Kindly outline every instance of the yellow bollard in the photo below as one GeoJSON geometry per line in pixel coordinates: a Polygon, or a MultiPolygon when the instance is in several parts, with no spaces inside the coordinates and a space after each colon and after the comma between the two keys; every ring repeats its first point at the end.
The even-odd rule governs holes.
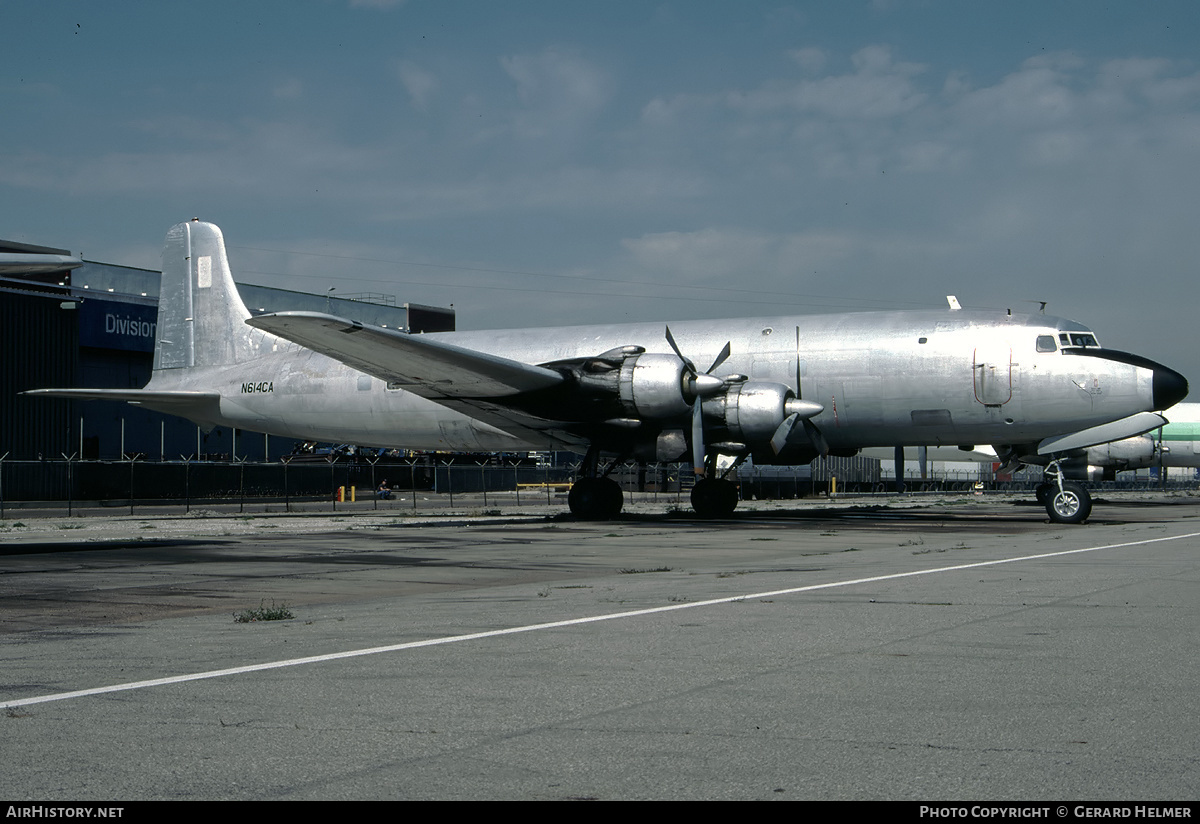
{"type": "Polygon", "coordinates": [[[350,502],[356,502],[356,487],[351,485],[350,490],[350,502]]]}
{"type": "Polygon", "coordinates": [[[837,480],[836,476],[831,476],[830,481],[831,485],[830,488],[830,495],[837,495],[837,480]]]}
{"type": "Polygon", "coordinates": [[[344,502],[345,498],[345,486],[339,486],[337,490],[336,497],[337,502],[344,502]]]}

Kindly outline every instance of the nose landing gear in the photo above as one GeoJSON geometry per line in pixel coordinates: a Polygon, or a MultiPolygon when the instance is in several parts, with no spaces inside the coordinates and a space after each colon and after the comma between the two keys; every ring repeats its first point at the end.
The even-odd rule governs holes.
{"type": "Polygon", "coordinates": [[[1055,460],[1048,465],[1041,484],[1035,490],[1036,500],[1044,505],[1051,521],[1056,523],[1075,524],[1083,523],[1090,515],[1092,507],[1091,496],[1084,486],[1076,482],[1064,480],[1059,461],[1055,460]]]}

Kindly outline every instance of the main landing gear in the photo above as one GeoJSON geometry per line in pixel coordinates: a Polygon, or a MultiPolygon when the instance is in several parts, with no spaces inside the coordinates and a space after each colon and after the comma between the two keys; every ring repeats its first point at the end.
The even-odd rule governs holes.
{"type": "Polygon", "coordinates": [[[618,482],[608,477],[581,477],[572,485],[568,495],[568,503],[571,513],[577,517],[586,520],[608,520],[618,516],[623,506],[624,494],[618,482]]]}
{"type": "Polygon", "coordinates": [[[726,478],[744,459],[744,455],[736,460],[718,476],[718,455],[714,452],[704,458],[704,472],[697,478],[691,493],[691,502],[693,509],[699,517],[707,519],[727,518],[731,516],[737,505],[739,498],[738,486],[726,478]]]}
{"type": "Polygon", "coordinates": [[[573,515],[584,520],[608,520],[617,516],[623,507],[624,494],[618,482],[606,475],[617,463],[612,463],[604,472],[600,472],[598,451],[592,446],[585,456],[583,464],[580,469],[581,475],[572,486],[568,495],[568,506],[573,515]]]}
{"type": "MultiPolygon", "coordinates": [[[[619,484],[611,478],[602,476],[585,476],[579,478],[572,486],[568,496],[568,504],[572,514],[583,520],[609,520],[619,515],[623,506],[624,494],[619,484]]],[[[700,518],[726,518],[732,514],[738,502],[738,490],[735,484],[725,479],[711,478],[699,478],[691,491],[691,505],[700,518]]]]}
{"type": "Polygon", "coordinates": [[[697,479],[691,493],[691,505],[700,518],[726,518],[732,514],[738,502],[738,488],[734,483],[723,478],[702,477],[697,479]]]}
{"type": "Polygon", "coordinates": [[[1051,521],[1058,523],[1073,524],[1083,523],[1090,516],[1092,505],[1090,494],[1084,486],[1076,482],[1064,480],[1059,461],[1054,461],[1049,464],[1043,477],[1043,483],[1036,488],[1035,493],[1037,500],[1045,506],[1051,521]]]}
{"type": "MultiPolygon", "coordinates": [[[[619,462],[615,461],[601,472],[597,452],[589,450],[580,469],[580,476],[572,486],[568,495],[568,505],[572,514],[583,520],[609,520],[619,515],[623,507],[624,494],[620,485],[606,474],[619,462]]],[[[724,476],[716,477],[715,457],[706,469],[706,475],[699,477],[691,490],[691,504],[698,517],[709,519],[727,518],[734,512],[739,499],[738,486],[724,476]]]]}

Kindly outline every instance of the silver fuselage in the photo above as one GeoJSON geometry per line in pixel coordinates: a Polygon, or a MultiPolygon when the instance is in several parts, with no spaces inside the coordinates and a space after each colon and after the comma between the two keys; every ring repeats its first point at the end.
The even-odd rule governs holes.
{"type": "MultiPolygon", "coordinates": [[[[681,350],[703,369],[729,341],[732,353],[715,375],[741,374],[790,386],[800,398],[820,403],[825,410],[812,419],[834,451],[906,445],[1024,444],[1154,409],[1154,368],[1065,351],[1059,335],[1087,331],[1080,323],[1048,316],[960,311],[909,311],[673,322],[672,330],[681,350]]],[[[307,439],[426,450],[521,450],[563,446],[560,441],[531,442],[409,393],[292,343],[277,339],[257,357],[231,366],[157,370],[149,389],[202,388],[220,391],[219,413],[207,422],[307,439]]],[[[429,337],[533,365],[593,356],[630,343],[654,352],[669,352],[662,325],[647,323],[443,333],[429,337]]]]}

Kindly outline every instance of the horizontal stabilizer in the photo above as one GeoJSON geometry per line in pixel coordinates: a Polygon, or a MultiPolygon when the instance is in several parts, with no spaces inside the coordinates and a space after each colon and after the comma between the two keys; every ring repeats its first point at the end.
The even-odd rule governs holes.
{"type": "Polygon", "coordinates": [[[193,390],[164,391],[127,389],[49,388],[43,389],[27,390],[19,394],[46,397],[55,397],[78,400],[105,400],[124,401],[136,403],[148,402],[163,403],[192,403],[205,400],[218,400],[220,395],[216,392],[193,390]]]}
{"type": "Polygon", "coordinates": [[[246,323],[327,356],[426,398],[502,398],[559,385],[565,381],[564,376],[554,370],[484,353],[436,340],[428,336],[403,333],[315,312],[293,311],[262,315],[248,319],[246,323]]]}
{"type": "Polygon", "coordinates": [[[130,389],[54,389],[25,390],[21,395],[58,398],[73,400],[92,400],[125,401],[179,416],[194,418],[212,405],[220,402],[220,396],[218,392],[178,390],[173,391],[138,390],[130,389]]]}
{"type": "Polygon", "coordinates": [[[22,277],[32,274],[55,272],[75,269],[83,266],[83,261],[76,257],[55,254],[35,253],[0,253],[0,274],[6,275],[12,273],[22,277]]]}
{"type": "Polygon", "coordinates": [[[1037,451],[1039,455],[1046,455],[1094,446],[1143,434],[1166,424],[1166,419],[1158,414],[1150,412],[1142,412],[1129,417],[1069,434],[1045,439],[1039,443],[1037,451]]]}

